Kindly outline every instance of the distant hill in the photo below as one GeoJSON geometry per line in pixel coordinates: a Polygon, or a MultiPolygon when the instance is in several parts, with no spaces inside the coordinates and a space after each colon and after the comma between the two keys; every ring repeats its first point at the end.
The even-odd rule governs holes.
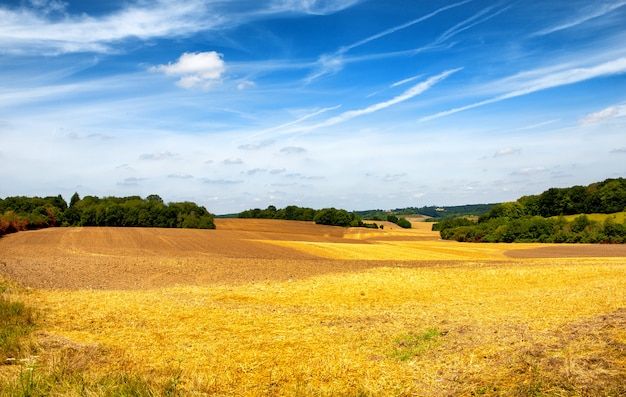
{"type": "Polygon", "coordinates": [[[478,217],[489,212],[498,203],[490,204],[472,204],[457,206],[435,206],[413,207],[401,208],[390,210],[376,210],[356,211],[357,215],[366,220],[384,220],[390,214],[401,216],[421,215],[433,218],[429,221],[439,221],[445,219],[450,219],[460,217],[478,217]]]}

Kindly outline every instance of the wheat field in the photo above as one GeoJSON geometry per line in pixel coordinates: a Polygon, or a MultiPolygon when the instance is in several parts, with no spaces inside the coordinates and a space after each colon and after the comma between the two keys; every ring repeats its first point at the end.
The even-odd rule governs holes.
{"type": "MultiPolygon", "coordinates": [[[[331,228],[303,222],[261,220],[217,219],[217,230],[67,228],[18,233],[0,239],[0,276],[12,282],[11,293],[41,311],[40,326],[35,336],[39,347],[29,362],[42,366],[61,361],[66,371],[94,377],[113,372],[140,374],[159,383],[174,380],[180,395],[232,396],[404,396],[543,395],[566,396],[626,395],[626,249],[622,246],[514,244],[475,244],[440,241],[428,223],[417,223],[408,231],[387,223],[384,230],[331,228]]],[[[17,366],[3,366],[0,375],[9,380],[18,370],[17,366]]]]}

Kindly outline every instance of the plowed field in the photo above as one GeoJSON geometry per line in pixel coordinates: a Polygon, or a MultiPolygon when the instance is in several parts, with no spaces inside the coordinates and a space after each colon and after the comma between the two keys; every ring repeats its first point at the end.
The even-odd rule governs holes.
{"type": "Polygon", "coordinates": [[[387,266],[415,267],[452,265],[469,261],[496,261],[511,258],[626,257],[626,246],[573,245],[545,246],[534,244],[463,244],[439,240],[438,233],[432,232],[430,223],[416,223],[414,228],[406,230],[387,223],[385,230],[349,229],[316,225],[306,222],[270,220],[217,219],[217,230],[134,228],[56,228],[13,234],[0,239],[0,273],[25,286],[52,289],[140,289],[170,286],[297,279],[325,273],[338,273],[387,266]]]}

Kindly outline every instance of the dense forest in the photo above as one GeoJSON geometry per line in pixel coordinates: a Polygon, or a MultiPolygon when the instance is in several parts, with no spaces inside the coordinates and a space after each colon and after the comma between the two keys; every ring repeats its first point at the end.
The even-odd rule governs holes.
{"type": "Polygon", "coordinates": [[[93,196],[85,196],[82,200],[76,192],[71,198],[69,205],[62,196],[36,197],[8,197],[0,200],[0,235],[24,230],[28,230],[59,226],[112,226],[137,227],[192,228],[215,229],[214,216],[203,207],[191,202],[166,203],[157,195],[149,195],[144,199],[138,196],[122,197],[110,197],[100,198],[93,196]]]}
{"type": "Polygon", "coordinates": [[[591,184],[587,186],[575,186],[568,188],[552,188],[538,195],[526,196],[522,197],[515,202],[504,203],[496,205],[486,214],[481,216],[475,221],[465,218],[445,220],[433,226],[433,230],[439,230],[442,238],[460,241],[483,242],[542,242],[565,243],[626,243],[626,223],[618,221],[617,216],[605,216],[602,221],[594,220],[584,214],[613,214],[626,211],[626,178],[617,178],[591,184]],[[565,215],[578,215],[572,219],[567,221],[565,215]]]}
{"type": "Polygon", "coordinates": [[[292,206],[288,206],[282,209],[278,209],[274,206],[270,205],[267,209],[253,209],[242,212],[238,214],[239,218],[279,219],[286,220],[313,221],[318,224],[347,227],[359,227],[378,228],[377,223],[366,223],[354,212],[349,212],[343,209],[327,208],[316,210],[311,208],[292,206]]]}

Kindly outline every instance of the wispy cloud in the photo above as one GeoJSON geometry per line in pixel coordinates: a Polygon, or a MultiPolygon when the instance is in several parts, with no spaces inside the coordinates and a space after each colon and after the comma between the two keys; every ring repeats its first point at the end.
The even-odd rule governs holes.
{"type": "Polygon", "coordinates": [[[529,167],[527,168],[523,168],[518,170],[513,173],[515,175],[529,175],[546,172],[546,169],[543,167],[529,167]]]}
{"type": "Polygon", "coordinates": [[[606,108],[598,112],[592,113],[582,118],[579,122],[582,124],[590,124],[600,122],[609,119],[617,118],[626,116],[626,105],[615,105],[606,108]]]}
{"type": "Polygon", "coordinates": [[[422,77],[423,75],[421,74],[419,75],[413,76],[396,82],[390,85],[390,89],[391,88],[406,84],[407,83],[422,77]]]}
{"type": "Polygon", "coordinates": [[[538,128],[555,123],[560,121],[560,119],[551,119],[553,120],[548,120],[543,122],[537,123],[530,125],[524,126],[516,129],[516,131],[522,131],[534,129],[538,128]]]}
{"type": "Polygon", "coordinates": [[[229,28],[262,17],[291,14],[296,15],[308,14],[325,15],[337,12],[357,4],[358,0],[329,1],[323,0],[276,0],[269,2],[234,2],[230,5],[215,1],[185,0],[128,1],[118,10],[105,15],[69,14],[63,1],[39,1],[31,2],[31,7],[10,8],[0,4],[0,19],[3,27],[0,31],[0,47],[4,52],[20,54],[43,54],[54,55],[80,52],[113,53],[122,51],[120,44],[129,39],[148,40],[161,37],[176,38],[185,37],[198,32],[229,28]]]}
{"type": "Polygon", "coordinates": [[[506,147],[506,148],[501,149],[494,153],[493,157],[497,158],[498,157],[506,156],[521,153],[521,149],[515,149],[510,147],[506,147]]]}
{"type": "Polygon", "coordinates": [[[269,10],[276,13],[291,12],[303,13],[315,15],[325,15],[334,13],[345,9],[357,4],[360,0],[336,0],[332,1],[324,0],[274,0],[269,2],[270,6],[269,10]]]}
{"type": "Polygon", "coordinates": [[[202,182],[207,184],[218,185],[231,185],[243,183],[243,181],[241,180],[236,180],[218,179],[202,178],[202,182]]]}
{"type": "Polygon", "coordinates": [[[462,32],[484,22],[497,16],[512,7],[511,5],[498,9],[497,9],[502,4],[498,4],[481,10],[472,16],[453,26],[438,37],[432,45],[437,45],[442,43],[462,32]],[[495,12],[491,12],[494,10],[495,8],[495,12]]]}
{"type": "Polygon", "coordinates": [[[449,70],[432,77],[413,86],[399,95],[389,100],[377,103],[362,109],[346,111],[337,116],[331,118],[317,124],[311,126],[298,128],[298,131],[303,132],[308,132],[313,130],[338,124],[363,115],[373,113],[408,100],[426,91],[452,74],[457,72],[463,68],[456,68],[458,69],[449,70]]]}
{"type": "Polygon", "coordinates": [[[473,0],[465,0],[442,7],[428,14],[405,23],[391,28],[381,32],[349,45],[340,48],[334,55],[340,55],[347,52],[352,49],[361,46],[370,42],[389,35],[401,30],[405,29],[416,24],[427,20],[445,11],[471,2],[473,0]]]}
{"type": "Polygon", "coordinates": [[[104,53],[120,51],[112,44],[130,38],[148,39],[165,36],[183,36],[200,29],[209,29],[223,22],[218,18],[207,18],[207,10],[204,4],[198,1],[168,1],[162,0],[148,4],[132,5],[105,16],[96,17],[83,14],[77,15],[66,15],[60,20],[53,19],[46,13],[41,13],[39,9],[22,8],[18,10],[0,7],[0,18],[5,28],[0,31],[0,44],[5,51],[16,53],[37,53],[56,54],[78,52],[91,52],[104,53]]]}
{"type": "Polygon", "coordinates": [[[543,90],[560,86],[572,84],[599,77],[625,73],[626,71],[626,57],[625,57],[590,67],[569,69],[549,74],[527,82],[516,90],[482,101],[444,111],[428,116],[422,118],[418,121],[423,122],[447,116],[467,110],[517,97],[543,90]]]}
{"type": "MultiPolygon", "coordinates": [[[[313,111],[304,115],[300,117],[295,120],[272,127],[261,131],[256,133],[246,139],[254,139],[259,137],[276,131],[285,130],[292,126],[299,124],[309,119],[330,111],[335,110],[341,107],[341,105],[335,105],[337,106],[328,107],[313,111]]],[[[268,139],[261,142],[260,146],[255,144],[246,144],[238,146],[241,149],[251,150],[260,149],[261,147],[268,146],[262,143],[265,142],[274,143],[274,140],[268,139]]]]}
{"type": "Polygon", "coordinates": [[[379,39],[397,32],[429,19],[447,10],[461,6],[473,0],[466,0],[442,7],[428,14],[370,36],[366,38],[346,46],[340,47],[335,53],[321,55],[318,61],[318,69],[313,73],[307,77],[305,81],[309,83],[325,75],[335,73],[341,70],[344,64],[343,55],[353,49],[364,45],[375,40],[379,39]]]}
{"type": "Polygon", "coordinates": [[[614,154],[626,154],[626,147],[622,147],[615,149],[611,150],[611,153],[614,154]]]}
{"type": "Polygon", "coordinates": [[[626,0],[622,0],[618,1],[614,1],[601,3],[593,2],[588,6],[580,10],[580,15],[570,20],[534,33],[534,36],[541,36],[546,35],[563,30],[578,26],[588,21],[605,15],[625,5],[626,5],[626,0]]]}
{"type": "Polygon", "coordinates": [[[153,153],[148,153],[142,154],[138,157],[142,160],[163,160],[171,158],[175,156],[175,154],[168,151],[163,152],[153,153]]]}

